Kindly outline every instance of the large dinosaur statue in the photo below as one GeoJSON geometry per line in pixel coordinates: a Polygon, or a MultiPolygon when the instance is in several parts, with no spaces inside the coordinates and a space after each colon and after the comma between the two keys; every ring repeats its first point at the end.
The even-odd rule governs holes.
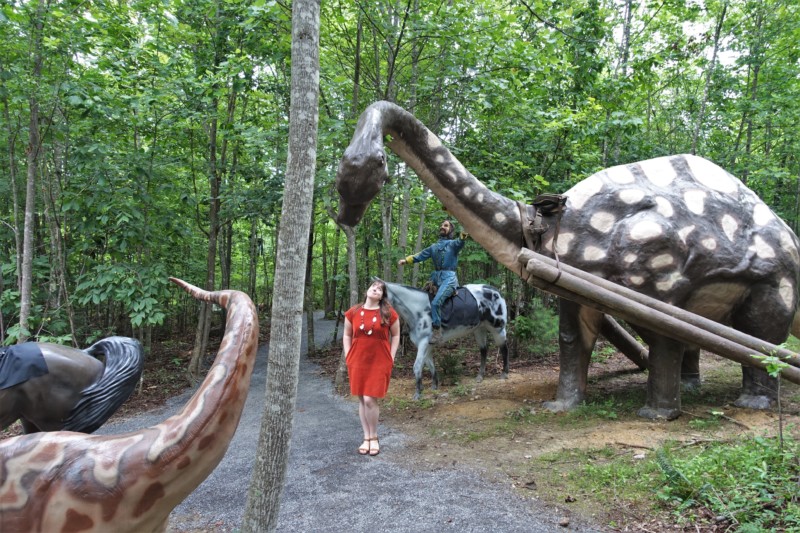
{"type": "Polygon", "coordinates": [[[254,307],[247,294],[232,290],[207,292],[175,278],[170,278],[195,298],[217,304],[227,309],[226,329],[217,356],[206,378],[181,412],[158,425],[125,434],[101,436],[64,432],[34,433],[0,441],[0,532],[87,532],[92,531],[137,532],[165,531],[170,512],[207,477],[222,459],[238,424],[246,398],[254,365],[258,338],[258,318],[254,307]]]}
{"type": "MultiPolygon", "coordinates": [[[[797,237],[756,195],[735,178],[706,159],[680,154],[611,168],[588,177],[565,193],[567,204],[562,214],[543,214],[540,227],[548,230],[542,235],[540,252],[553,258],[554,244],[560,261],[655,298],[719,322],[776,345],[786,339],[796,314],[800,251],[797,237]]],[[[490,190],[461,165],[437,137],[409,113],[389,102],[377,102],[365,109],[340,163],[335,183],[340,196],[338,222],[354,227],[388,178],[384,142],[415,171],[447,209],[496,260],[523,277],[528,277],[517,256],[526,243],[520,204],[490,190]]],[[[556,400],[546,405],[553,410],[569,410],[585,400],[588,368],[592,349],[605,320],[602,312],[564,299],[560,302],[560,374],[556,400]]],[[[680,381],[684,350],[696,358],[697,348],[633,325],[649,346],[647,401],[638,413],[643,417],[673,419],[680,415],[680,381]]],[[[767,409],[775,398],[775,381],[759,368],[743,366],[742,390],[737,406],[767,409]]]]}

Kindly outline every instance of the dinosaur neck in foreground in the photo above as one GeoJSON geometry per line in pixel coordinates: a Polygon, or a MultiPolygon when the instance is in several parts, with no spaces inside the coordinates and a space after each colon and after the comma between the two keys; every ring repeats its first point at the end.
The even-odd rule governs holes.
{"type": "Polygon", "coordinates": [[[465,230],[499,262],[514,272],[521,273],[517,258],[523,241],[519,210],[515,202],[490,190],[464,167],[442,143],[440,139],[411,114],[392,104],[381,102],[374,106],[375,119],[368,122],[379,136],[392,135],[388,146],[416,172],[420,178],[439,199],[448,211],[464,226],[465,230]]]}
{"type": "Polygon", "coordinates": [[[153,427],[120,435],[99,436],[65,432],[38,433],[11,438],[0,442],[0,531],[160,531],[165,530],[170,512],[207,477],[223,457],[237,426],[246,397],[253,368],[258,337],[257,315],[251,301],[244,293],[229,291],[209,293],[178,280],[172,279],[195,298],[216,303],[227,309],[227,326],[217,357],[206,378],[181,413],[153,427]]]}

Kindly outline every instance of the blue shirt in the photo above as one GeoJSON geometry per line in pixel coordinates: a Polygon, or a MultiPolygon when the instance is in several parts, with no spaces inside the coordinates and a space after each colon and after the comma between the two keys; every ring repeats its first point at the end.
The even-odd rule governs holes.
{"type": "Polygon", "coordinates": [[[457,284],[455,272],[458,261],[458,255],[465,244],[465,240],[460,238],[448,239],[444,237],[440,237],[438,241],[411,257],[411,263],[418,263],[430,259],[433,263],[435,271],[430,276],[431,280],[439,286],[449,283],[457,284]]]}

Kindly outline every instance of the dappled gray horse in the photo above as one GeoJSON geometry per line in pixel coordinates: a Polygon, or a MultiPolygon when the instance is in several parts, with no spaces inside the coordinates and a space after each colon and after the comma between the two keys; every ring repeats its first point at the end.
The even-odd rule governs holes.
{"type": "MultiPolygon", "coordinates": [[[[482,381],[485,371],[489,335],[499,347],[503,358],[503,379],[507,378],[509,365],[506,335],[506,327],[508,319],[506,302],[498,290],[488,285],[478,284],[469,284],[459,288],[454,295],[442,305],[442,341],[462,337],[472,332],[481,350],[481,359],[477,382],[482,381]]],[[[427,292],[401,284],[385,282],[389,300],[408,327],[410,338],[417,348],[417,354],[414,366],[414,373],[416,380],[416,392],[413,399],[419,399],[422,391],[422,371],[426,364],[431,372],[433,390],[438,388],[438,379],[433,361],[430,340],[432,333],[431,298],[427,292]]]]}

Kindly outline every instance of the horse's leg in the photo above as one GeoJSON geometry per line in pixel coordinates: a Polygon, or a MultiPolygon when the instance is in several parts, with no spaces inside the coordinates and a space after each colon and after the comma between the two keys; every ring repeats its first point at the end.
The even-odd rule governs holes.
{"type": "Polygon", "coordinates": [[[32,422],[24,418],[20,418],[21,423],[25,434],[36,433],[42,430],[32,422]]]}
{"type": "Polygon", "coordinates": [[[5,429],[19,419],[19,409],[17,403],[18,395],[16,391],[17,387],[13,386],[6,389],[0,390],[0,430],[5,429]]]}
{"type": "Polygon", "coordinates": [[[480,327],[474,330],[474,336],[480,350],[480,355],[481,355],[479,371],[476,380],[479,384],[482,382],[485,375],[485,370],[488,348],[488,339],[485,330],[480,327]]]}
{"type": "Polygon", "coordinates": [[[497,335],[502,339],[498,342],[503,361],[503,371],[501,377],[503,379],[508,379],[509,369],[509,356],[507,343],[506,339],[505,334],[501,335],[497,335]]]}
{"type": "Polygon", "coordinates": [[[422,393],[422,374],[424,366],[426,353],[428,345],[428,341],[427,338],[420,341],[417,351],[417,355],[413,367],[416,383],[416,391],[413,400],[419,400],[422,393]]]}
{"type": "Polygon", "coordinates": [[[501,379],[507,379],[509,371],[509,356],[505,328],[499,330],[495,328],[490,330],[492,334],[494,343],[498,346],[503,359],[503,370],[501,375],[501,379]]]}
{"type": "Polygon", "coordinates": [[[429,344],[426,349],[425,360],[431,373],[432,381],[431,389],[438,390],[439,386],[438,379],[438,375],[436,371],[432,354],[432,348],[429,344]]]}

